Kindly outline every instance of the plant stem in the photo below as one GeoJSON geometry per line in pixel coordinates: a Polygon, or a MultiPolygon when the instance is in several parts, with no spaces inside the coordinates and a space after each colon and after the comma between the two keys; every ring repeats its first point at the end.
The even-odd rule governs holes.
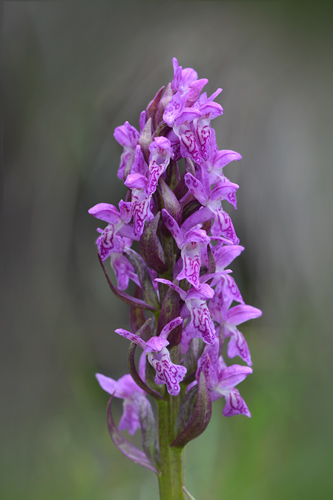
{"type": "Polygon", "coordinates": [[[159,431],[160,463],[160,473],[158,477],[159,484],[160,500],[184,500],[182,485],[183,487],[183,473],[182,450],[178,448],[169,447],[174,438],[173,434],[174,418],[175,413],[179,404],[178,397],[166,395],[166,401],[158,401],[159,431]]]}

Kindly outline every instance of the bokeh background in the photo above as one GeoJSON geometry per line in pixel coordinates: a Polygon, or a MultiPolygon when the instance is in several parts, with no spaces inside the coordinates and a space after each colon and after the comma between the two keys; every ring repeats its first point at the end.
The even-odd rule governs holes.
{"type": "MultiPolygon", "coordinates": [[[[333,495],[332,462],[332,338],[330,324],[332,309],[332,177],[332,11],[323,5],[235,2],[3,2],[3,56],[4,152],[2,300],[3,347],[1,351],[2,424],[1,429],[1,498],[33,500],[126,500],[134,499],[155,500],[159,496],[155,475],[131,463],[116,450],[108,436],[105,419],[107,396],[98,386],[93,376],[97,370],[116,379],[127,371],[127,342],[113,334],[116,327],[128,327],[128,309],[111,295],[98,264],[94,243],[97,221],[87,215],[88,208],[101,201],[117,204],[124,190],[116,176],[121,148],[113,138],[113,129],[127,120],[137,127],[139,114],[160,87],[173,79],[171,57],[176,56],[183,67],[192,67],[209,80],[208,94],[221,86],[224,90],[219,99],[225,114],[214,121],[219,148],[239,150],[244,160],[228,166],[225,174],[240,185],[238,210],[232,218],[246,252],[234,262],[234,271],[246,302],[262,309],[264,317],[243,326],[254,359],[254,374],[240,386],[253,418],[240,417],[222,418],[222,401],[216,401],[211,425],[203,435],[187,447],[187,487],[197,499],[277,500],[327,498],[333,495]]],[[[114,402],[116,414],[122,407],[114,402]]]]}

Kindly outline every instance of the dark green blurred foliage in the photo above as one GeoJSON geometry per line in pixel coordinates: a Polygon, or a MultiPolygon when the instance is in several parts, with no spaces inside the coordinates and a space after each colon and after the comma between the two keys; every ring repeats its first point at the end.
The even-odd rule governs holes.
{"type": "MultiPolygon", "coordinates": [[[[3,499],[93,500],[157,499],[157,481],[153,475],[128,461],[113,446],[107,432],[105,411],[107,398],[93,377],[97,370],[117,379],[126,372],[127,343],[113,333],[116,327],[129,328],[128,308],[112,297],[98,263],[94,244],[96,221],[86,211],[98,201],[117,204],[124,191],[116,176],[121,150],[111,133],[126,120],[137,127],[139,114],[160,87],[172,79],[172,56],[176,56],[183,67],[194,67],[201,77],[209,77],[208,94],[220,86],[225,90],[219,98],[225,114],[214,122],[219,148],[239,150],[244,160],[227,168],[226,175],[240,186],[237,211],[232,217],[245,251],[232,265],[245,301],[263,310],[263,317],[243,328],[253,356],[254,372],[239,388],[252,413],[252,419],[222,417],[222,401],[215,402],[212,421],[205,433],[187,447],[187,480],[189,489],[198,499],[263,500],[329,498],[333,491],[331,464],[332,423],[330,305],[332,278],[332,83],[332,35],[329,10],[318,3],[316,8],[272,3],[177,2],[164,5],[121,2],[3,2],[4,45],[4,181],[2,330],[1,385],[3,392],[1,436],[1,486],[3,499]]],[[[114,401],[115,412],[119,417],[122,405],[114,401]]]]}

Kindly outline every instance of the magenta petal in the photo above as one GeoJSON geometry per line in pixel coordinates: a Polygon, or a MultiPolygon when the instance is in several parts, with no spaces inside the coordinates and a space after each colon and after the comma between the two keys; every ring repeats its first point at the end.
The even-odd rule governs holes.
{"type": "Polygon", "coordinates": [[[236,184],[229,181],[227,182],[222,181],[217,184],[212,190],[210,195],[210,199],[214,201],[214,200],[218,200],[221,201],[228,198],[229,195],[236,192],[238,190],[239,186],[236,184]]]}
{"type": "Polygon", "coordinates": [[[203,207],[191,215],[184,221],[182,225],[182,229],[186,231],[189,230],[195,226],[199,224],[202,224],[214,218],[214,214],[209,208],[203,207]]]}
{"type": "Polygon", "coordinates": [[[160,334],[159,337],[167,339],[172,330],[178,326],[183,322],[183,319],[181,317],[177,317],[169,322],[167,325],[165,325],[160,334]]]}
{"type": "Polygon", "coordinates": [[[119,396],[119,390],[117,394],[118,386],[118,382],[111,378],[105,376],[101,374],[97,373],[96,378],[98,382],[102,389],[111,395],[115,395],[117,397],[121,397],[123,396],[119,396]]]}
{"type": "Polygon", "coordinates": [[[182,98],[179,92],[177,92],[172,98],[170,102],[167,105],[164,111],[163,118],[166,124],[172,127],[176,119],[180,112],[183,108],[185,106],[186,98],[182,98]]]}
{"type": "Polygon", "coordinates": [[[256,308],[249,305],[245,305],[241,304],[243,305],[238,305],[230,309],[227,314],[227,321],[228,323],[236,326],[249,320],[260,317],[262,315],[262,311],[256,308]]]}
{"type": "Polygon", "coordinates": [[[144,390],[137,385],[130,374],[125,374],[125,375],[119,378],[117,383],[118,387],[117,394],[115,394],[115,396],[123,398],[129,398],[133,396],[133,394],[138,393],[144,394],[145,392],[144,390]]]}
{"type": "Polygon", "coordinates": [[[158,384],[166,384],[168,393],[175,396],[180,393],[180,387],[179,383],[184,379],[187,370],[184,366],[178,365],[173,364],[170,359],[170,355],[168,350],[165,348],[159,353],[148,353],[148,359],[151,365],[152,365],[156,372],[155,382],[158,384]]]}
{"type": "Polygon", "coordinates": [[[234,244],[236,245],[240,242],[235,232],[235,230],[230,217],[228,213],[221,209],[216,212],[216,217],[212,227],[211,232],[213,236],[219,236],[221,235],[225,237],[230,240],[234,244]]]}
{"type": "Polygon", "coordinates": [[[186,105],[189,106],[193,105],[195,103],[203,88],[208,82],[208,80],[206,79],[199,79],[192,83],[191,84],[186,94],[187,99],[186,101],[186,105]]]}
{"type": "Polygon", "coordinates": [[[237,389],[233,389],[225,395],[225,399],[226,403],[223,410],[223,415],[227,417],[234,416],[232,415],[242,414],[248,417],[251,417],[251,414],[248,409],[246,404],[240,395],[239,391],[237,389]]]}
{"type": "Polygon", "coordinates": [[[242,156],[238,153],[234,151],[228,150],[221,150],[216,153],[216,154],[214,158],[214,166],[218,168],[222,168],[223,167],[232,161],[238,160],[242,159],[242,156]]]}
{"type": "Polygon", "coordinates": [[[215,328],[208,308],[206,302],[202,301],[198,301],[194,300],[190,307],[191,308],[192,330],[192,337],[201,337],[204,342],[208,344],[214,344],[216,340],[215,332],[215,328]]]}
{"type": "Polygon", "coordinates": [[[128,429],[129,434],[133,435],[140,426],[138,411],[135,403],[129,400],[123,400],[123,413],[119,423],[119,430],[124,430],[128,429]]]}
{"type": "Polygon", "coordinates": [[[132,216],[132,212],[131,203],[129,202],[124,202],[122,199],[119,203],[119,207],[121,218],[124,223],[124,224],[128,224],[130,221],[132,216]]]}
{"type": "Polygon", "coordinates": [[[156,278],[155,281],[165,284],[169,286],[175,290],[180,296],[182,300],[185,300],[186,298],[186,292],[183,290],[181,288],[170,281],[165,279],[160,278],[156,278]]]}
{"type": "Polygon", "coordinates": [[[215,259],[216,265],[216,269],[219,270],[225,269],[244,249],[244,247],[237,245],[225,245],[227,246],[220,245],[216,245],[213,249],[213,255],[215,259]]]}
{"type": "Polygon", "coordinates": [[[134,149],[137,144],[140,135],[138,131],[126,121],[124,125],[116,128],[114,132],[114,136],[118,143],[125,148],[129,148],[134,149]]]}
{"type": "Polygon", "coordinates": [[[165,225],[175,239],[178,246],[179,248],[182,244],[183,238],[179,227],[177,223],[173,217],[169,214],[167,210],[163,209],[162,210],[162,215],[163,221],[165,225]]]}
{"type": "Polygon", "coordinates": [[[126,330],[119,328],[121,329],[116,329],[115,332],[116,333],[131,341],[138,345],[143,349],[145,349],[146,345],[146,343],[139,337],[135,334],[132,333],[126,330]]]}
{"type": "Polygon", "coordinates": [[[243,335],[240,331],[236,330],[231,336],[228,345],[228,350],[227,350],[229,358],[234,358],[232,357],[238,356],[242,358],[250,367],[252,364],[251,355],[246,341],[243,335]]]}
{"type": "Polygon", "coordinates": [[[207,201],[208,201],[209,195],[204,188],[204,187],[200,181],[191,174],[190,173],[186,173],[184,177],[185,179],[185,183],[187,187],[189,190],[202,205],[206,205],[207,201]]]}
{"type": "Polygon", "coordinates": [[[220,377],[220,380],[218,384],[219,389],[223,390],[230,389],[234,387],[245,379],[248,375],[252,373],[252,368],[246,366],[238,365],[232,365],[222,370],[220,377]]]}
{"type": "Polygon", "coordinates": [[[116,224],[121,221],[120,213],[119,213],[117,208],[113,205],[105,203],[99,203],[93,207],[88,210],[88,213],[96,218],[104,221],[109,223],[116,224]]]}
{"type": "Polygon", "coordinates": [[[167,338],[162,338],[158,336],[152,336],[146,343],[146,345],[144,351],[145,353],[154,352],[159,352],[169,344],[169,342],[165,339],[167,338]]]}
{"type": "Polygon", "coordinates": [[[191,254],[183,249],[182,251],[183,267],[182,271],[177,275],[177,280],[185,279],[196,288],[200,287],[199,276],[201,261],[201,254],[200,249],[196,252],[192,250],[191,254]]]}
{"type": "Polygon", "coordinates": [[[147,178],[143,174],[135,173],[133,174],[129,174],[126,179],[124,183],[128,188],[133,189],[145,189],[147,185],[147,178]]]}

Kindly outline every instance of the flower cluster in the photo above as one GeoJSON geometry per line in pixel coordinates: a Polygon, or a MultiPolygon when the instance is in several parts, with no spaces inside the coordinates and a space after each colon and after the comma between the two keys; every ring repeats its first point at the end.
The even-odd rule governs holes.
{"type": "MultiPolygon", "coordinates": [[[[231,218],[222,205],[226,202],[236,209],[236,193],[239,187],[225,176],[224,167],[232,161],[242,159],[239,154],[230,150],[219,150],[211,121],[223,113],[221,105],[214,101],[223,89],[219,89],[209,97],[202,90],[208,80],[199,78],[192,68],[183,69],[173,58],[174,76],[166,88],[162,87],[140,116],[139,131],[127,122],[115,130],[114,137],[123,148],[118,175],[128,189],[125,199],[119,202],[118,207],[101,202],[89,210],[90,214],[108,225],[103,229],[97,229],[100,233],[96,242],[100,259],[105,272],[104,262],[109,259],[117,280],[117,287],[109,284],[118,297],[131,305],[131,332],[119,328],[115,332],[131,341],[131,374],[124,376],[117,382],[102,375],[96,375],[101,387],[109,393],[124,400],[124,413],[119,427],[133,433],[138,428],[145,430],[144,419],[139,417],[143,399],[149,394],[156,398],[164,398],[166,393],[181,398],[180,412],[193,413],[193,406],[183,404],[195,391],[199,399],[200,386],[204,387],[209,403],[219,398],[225,398],[223,414],[229,416],[240,414],[251,415],[236,386],[252,372],[250,352],[246,341],[238,326],[246,321],[261,316],[260,310],[245,303],[228,267],[244,249],[239,243],[231,218]],[[134,354],[135,345],[142,349],[139,371],[135,371],[134,354]],[[248,366],[237,364],[226,365],[226,357],[232,359],[238,356],[248,366]],[[130,279],[137,285],[134,298],[126,293],[130,279]],[[144,311],[150,311],[153,319],[147,322],[144,311]]],[[[178,426],[180,435],[192,417],[188,413],[183,426],[178,426]]]]}

